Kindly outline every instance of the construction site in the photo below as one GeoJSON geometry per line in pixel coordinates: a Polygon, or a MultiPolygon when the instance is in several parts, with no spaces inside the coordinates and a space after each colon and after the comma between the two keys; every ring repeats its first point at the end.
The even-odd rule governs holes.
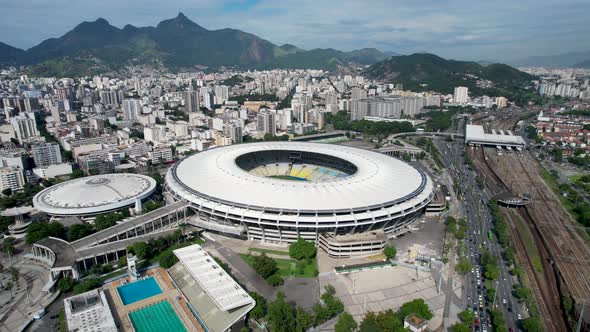
{"type": "MultiPolygon", "coordinates": [[[[545,182],[542,177],[543,168],[528,151],[519,152],[474,146],[466,150],[480,176],[489,198],[508,193],[516,197],[527,196],[527,204],[509,207],[500,207],[500,211],[510,227],[510,231],[518,265],[523,271],[523,284],[531,290],[536,300],[539,314],[547,331],[566,331],[571,328],[563,306],[563,298],[571,297],[575,305],[585,304],[590,298],[590,254],[588,235],[568,213],[561,203],[559,198],[545,182]]],[[[502,119],[495,125],[505,126],[504,130],[509,130],[517,120],[502,119]]]]}

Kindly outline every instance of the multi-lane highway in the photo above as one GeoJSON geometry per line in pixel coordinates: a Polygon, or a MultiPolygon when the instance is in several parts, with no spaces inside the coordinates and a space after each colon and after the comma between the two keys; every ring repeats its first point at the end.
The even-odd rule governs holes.
{"type": "Polygon", "coordinates": [[[512,331],[518,331],[518,321],[521,317],[520,308],[516,300],[512,295],[513,286],[516,282],[509,272],[510,268],[504,260],[502,254],[502,249],[493,236],[489,239],[487,231],[493,228],[491,212],[488,205],[490,199],[478,186],[475,172],[467,167],[464,163],[463,151],[464,147],[462,142],[450,142],[438,140],[438,144],[444,164],[460,189],[459,197],[463,205],[463,211],[469,224],[469,230],[465,240],[466,255],[473,267],[472,272],[467,274],[465,281],[465,296],[464,301],[465,307],[475,311],[478,319],[478,325],[476,330],[488,332],[492,330],[492,319],[490,313],[493,306],[502,311],[508,328],[512,331]],[[487,251],[497,259],[500,275],[498,279],[491,281],[491,287],[496,289],[495,301],[488,301],[486,282],[484,275],[484,269],[481,265],[482,252],[487,251]]]}

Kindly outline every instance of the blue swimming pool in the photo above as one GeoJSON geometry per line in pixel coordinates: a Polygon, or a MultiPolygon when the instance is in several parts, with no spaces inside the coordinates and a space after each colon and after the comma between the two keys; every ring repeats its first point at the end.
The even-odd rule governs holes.
{"type": "Polygon", "coordinates": [[[140,280],[124,285],[117,287],[117,290],[122,301],[124,305],[131,304],[145,299],[162,293],[161,289],[154,277],[151,277],[146,279],[140,280]]]}

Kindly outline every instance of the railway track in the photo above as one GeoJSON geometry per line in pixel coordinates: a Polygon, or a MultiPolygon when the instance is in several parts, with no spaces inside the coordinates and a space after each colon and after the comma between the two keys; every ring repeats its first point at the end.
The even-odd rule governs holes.
{"type": "Polygon", "coordinates": [[[567,216],[558,199],[552,191],[548,193],[540,188],[546,188],[543,183],[539,183],[531,177],[530,172],[537,170],[517,158],[526,175],[539,198],[534,200],[533,206],[525,208],[526,212],[533,222],[539,235],[545,242],[548,248],[553,248],[551,256],[558,268],[558,272],[574,297],[585,299],[590,293],[590,276],[587,272],[590,268],[588,260],[590,256],[590,251],[584,240],[572,225],[572,220],[567,216]]]}
{"type": "MultiPolygon", "coordinates": [[[[567,323],[562,313],[560,290],[556,271],[551,263],[549,247],[545,241],[527,207],[522,207],[514,211],[504,210],[503,214],[510,220],[509,225],[511,229],[513,242],[519,258],[522,262],[532,290],[537,300],[540,315],[548,331],[568,331],[567,323]],[[514,218],[522,218],[528,230],[531,234],[538,250],[542,265],[545,273],[535,271],[535,263],[524,242],[527,238],[516,225],[514,218]]],[[[515,167],[509,172],[500,172],[504,177],[497,173],[503,170],[502,166],[495,163],[492,166],[493,156],[486,157],[485,150],[481,148],[480,153],[475,153],[477,157],[477,162],[480,166],[480,171],[491,179],[489,186],[497,193],[513,189],[516,183],[520,192],[524,192],[523,183],[511,176],[516,174],[526,173],[529,185],[533,182],[522,163],[519,167],[515,167]],[[506,177],[506,173],[512,175],[506,177]]]]}

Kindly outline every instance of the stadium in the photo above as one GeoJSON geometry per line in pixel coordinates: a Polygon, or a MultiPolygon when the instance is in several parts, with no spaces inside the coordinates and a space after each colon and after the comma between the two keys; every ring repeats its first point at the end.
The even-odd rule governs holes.
{"type": "Polygon", "coordinates": [[[113,211],[126,207],[134,207],[137,212],[141,212],[142,206],[142,200],[150,196],[156,190],[156,181],[147,175],[118,173],[92,176],[71,180],[54,185],[40,192],[33,197],[33,204],[35,208],[57,219],[74,216],[86,218],[113,211]]]}
{"type": "MultiPolygon", "coordinates": [[[[350,147],[315,143],[293,142],[263,142],[228,146],[209,150],[189,156],[173,166],[166,175],[166,189],[177,200],[188,202],[195,215],[190,218],[189,223],[201,228],[242,238],[270,243],[286,244],[295,241],[299,237],[324,243],[329,242],[348,243],[347,246],[384,246],[386,238],[397,236],[409,230],[431,200],[433,195],[432,181],[425,173],[397,159],[371,151],[350,147]]],[[[370,251],[376,248],[366,248],[370,251]]]]}

